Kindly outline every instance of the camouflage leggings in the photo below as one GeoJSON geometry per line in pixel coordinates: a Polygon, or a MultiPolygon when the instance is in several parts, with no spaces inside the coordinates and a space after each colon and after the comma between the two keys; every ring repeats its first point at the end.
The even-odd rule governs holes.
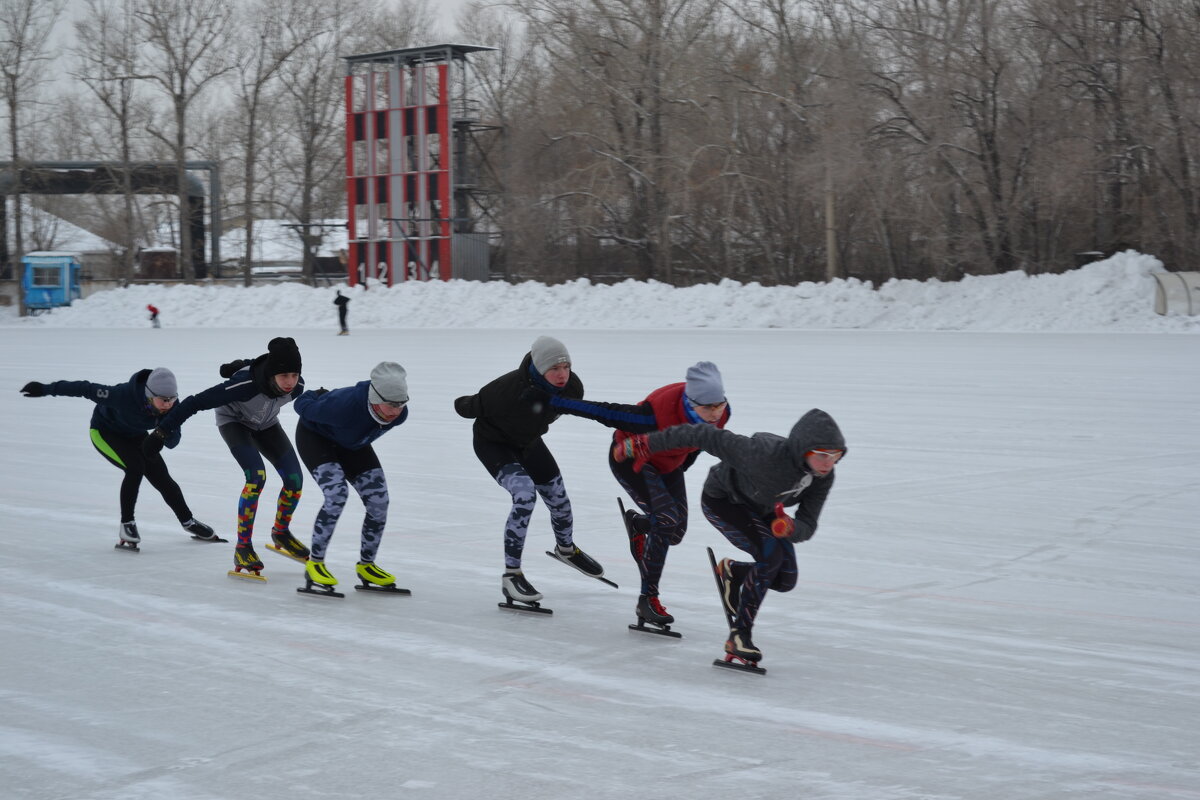
{"type": "Polygon", "coordinates": [[[348,486],[353,486],[363,502],[365,513],[361,536],[360,551],[360,561],[367,563],[374,562],[386,523],[389,503],[389,494],[383,469],[378,467],[367,470],[348,479],[341,464],[337,462],[329,462],[312,469],[312,475],[324,494],[324,502],[315,519],[311,548],[311,555],[314,560],[323,560],[329,543],[349,496],[348,486]]]}
{"type": "Polygon", "coordinates": [[[573,544],[573,517],[569,499],[561,476],[556,476],[545,484],[534,484],[532,479],[520,464],[507,464],[500,468],[494,479],[512,495],[512,506],[506,522],[504,534],[504,555],[506,568],[515,569],[520,567],[529,522],[535,505],[536,495],[540,495],[550,513],[552,527],[557,543],[565,548],[573,544]]]}

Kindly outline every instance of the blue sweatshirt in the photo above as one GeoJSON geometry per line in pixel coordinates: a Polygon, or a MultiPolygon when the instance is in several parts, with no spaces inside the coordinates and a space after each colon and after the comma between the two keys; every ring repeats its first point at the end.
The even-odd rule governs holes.
{"type": "Polygon", "coordinates": [[[366,447],[389,430],[405,422],[410,409],[406,406],[395,420],[387,424],[381,424],[371,412],[368,395],[370,381],[366,380],[352,386],[324,392],[307,391],[294,401],[294,408],[300,419],[300,425],[350,450],[357,450],[366,447]]]}

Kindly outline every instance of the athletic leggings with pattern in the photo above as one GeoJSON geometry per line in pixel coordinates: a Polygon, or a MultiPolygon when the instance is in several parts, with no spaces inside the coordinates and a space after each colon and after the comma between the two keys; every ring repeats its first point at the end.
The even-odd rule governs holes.
{"type": "Polygon", "coordinates": [[[283,484],[278,496],[273,531],[280,532],[287,531],[302,492],[303,479],[299,460],[281,425],[277,424],[262,430],[253,430],[233,421],[219,427],[220,433],[245,475],[245,484],[239,499],[237,521],[237,541],[239,546],[251,545],[255,519],[261,493],[266,483],[264,457],[275,467],[283,484]]]}
{"type": "Polygon", "coordinates": [[[526,448],[521,449],[476,438],[473,443],[477,457],[501,487],[508,491],[512,499],[512,505],[504,529],[504,560],[506,569],[519,569],[531,515],[539,495],[549,511],[553,532],[558,545],[566,548],[573,544],[573,516],[567,492],[556,462],[540,438],[526,448]]]}
{"type": "Polygon", "coordinates": [[[724,498],[716,498],[706,493],[701,496],[701,507],[705,516],[730,543],[753,556],[754,562],[734,562],[734,571],[746,573],[740,588],[738,612],[733,627],[749,632],[768,589],[786,593],[794,588],[798,579],[798,570],[794,544],[788,540],[774,537],[769,527],[772,516],[758,516],[746,505],[731,502],[724,498]]]}
{"type": "Polygon", "coordinates": [[[329,543],[349,496],[349,487],[353,487],[363,503],[365,512],[360,541],[360,562],[373,563],[377,555],[387,520],[389,495],[385,474],[371,445],[351,451],[301,425],[297,427],[296,442],[301,458],[324,494],[324,502],[315,519],[311,544],[311,559],[323,561],[329,543]]]}
{"type": "Polygon", "coordinates": [[[635,518],[635,528],[646,535],[644,552],[638,566],[642,581],[640,593],[655,596],[659,595],[659,586],[669,547],[679,544],[686,534],[688,515],[686,488],[683,470],[676,470],[663,474],[650,464],[645,464],[640,472],[634,471],[632,461],[616,462],[609,452],[609,466],[619,483],[646,516],[635,518]]]}

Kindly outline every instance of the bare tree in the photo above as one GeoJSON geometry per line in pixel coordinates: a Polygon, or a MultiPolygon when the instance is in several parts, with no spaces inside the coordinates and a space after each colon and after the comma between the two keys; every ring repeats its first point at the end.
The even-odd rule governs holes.
{"type": "MultiPolygon", "coordinates": [[[[188,220],[188,177],[186,163],[188,159],[187,120],[189,107],[206,87],[231,71],[232,65],[227,48],[233,13],[232,0],[139,0],[133,12],[139,24],[139,34],[148,46],[145,71],[169,99],[173,120],[173,134],[151,127],[151,132],[171,149],[176,164],[178,201],[180,214],[180,256],[184,277],[190,280],[196,278],[191,230],[188,220]]],[[[214,205],[218,203],[218,198],[211,198],[214,205]]]]}
{"type": "MultiPolygon", "coordinates": [[[[21,200],[22,196],[21,173],[23,113],[32,93],[45,76],[41,66],[51,58],[46,49],[48,38],[64,7],[65,0],[0,0],[0,81],[6,106],[9,137],[9,155],[11,164],[15,249],[18,259],[24,252],[21,200]]],[[[25,314],[23,291],[19,291],[19,308],[21,315],[25,314]]],[[[7,247],[3,257],[5,264],[10,263],[7,247]]]]}
{"type": "Polygon", "coordinates": [[[236,117],[240,124],[244,157],[243,161],[242,210],[245,222],[245,244],[243,260],[243,284],[251,285],[258,180],[256,172],[260,154],[260,118],[267,109],[271,85],[278,79],[280,72],[304,45],[325,32],[326,21],[322,3],[311,0],[266,0],[265,6],[257,6],[245,12],[237,28],[232,57],[237,72],[236,117]]]}
{"type": "Polygon", "coordinates": [[[543,51],[553,75],[555,94],[573,113],[542,134],[566,149],[574,177],[557,192],[556,201],[566,213],[579,216],[575,224],[583,236],[616,242],[635,256],[641,277],[672,281],[675,203],[682,168],[671,143],[671,131],[690,124],[704,124],[695,112],[699,90],[691,59],[719,16],[720,0],[524,0],[515,4],[543,51]]]}
{"type": "Polygon", "coordinates": [[[135,232],[134,199],[132,180],[132,147],[133,131],[144,115],[138,112],[135,102],[137,81],[149,79],[148,75],[139,74],[139,60],[132,9],[133,0],[87,0],[85,19],[75,21],[76,43],[72,49],[78,65],[72,71],[73,77],[88,88],[108,119],[115,125],[118,144],[117,158],[124,167],[120,175],[122,194],[121,258],[117,277],[124,282],[134,275],[134,261],[137,244],[135,232]]]}

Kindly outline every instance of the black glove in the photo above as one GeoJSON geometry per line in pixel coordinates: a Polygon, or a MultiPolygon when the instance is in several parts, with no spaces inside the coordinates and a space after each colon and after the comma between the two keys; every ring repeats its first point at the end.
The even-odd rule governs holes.
{"type": "Polygon", "coordinates": [[[253,362],[247,359],[237,359],[233,361],[222,365],[219,370],[221,377],[228,379],[236,372],[244,366],[253,362]]]}
{"type": "Polygon", "coordinates": [[[459,416],[466,418],[473,418],[478,417],[476,395],[462,396],[454,400],[454,409],[459,416]]]}
{"type": "Polygon", "coordinates": [[[45,384],[38,382],[28,382],[19,390],[27,397],[41,397],[46,395],[46,388],[45,384]]]}
{"type": "Polygon", "coordinates": [[[156,428],[148,434],[142,443],[141,449],[145,458],[152,458],[158,455],[164,447],[166,435],[161,429],[156,428]]]}

